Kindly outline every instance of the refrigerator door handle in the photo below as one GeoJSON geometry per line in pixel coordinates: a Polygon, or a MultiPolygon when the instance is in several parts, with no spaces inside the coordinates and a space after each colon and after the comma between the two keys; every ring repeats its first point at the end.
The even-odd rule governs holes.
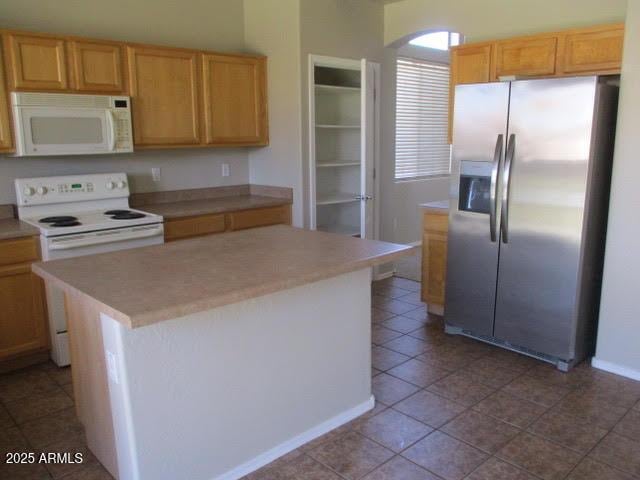
{"type": "Polygon", "coordinates": [[[509,207],[509,201],[511,172],[515,151],[516,138],[515,134],[511,134],[508,141],[503,176],[503,184],[501,216],[501,224],[502,240],[504,244],[508,243],[508,229],[509,207]]]}
{"type": "Polygon", "coordinates": [[[503,134],[499,134],[497,137],[495,148],[492,168],[491,173],[490,198],[489,210],[490,230],[490,236],[491,242],[495,242],[497,237],[496,219],[497,207],[498,179],[498,174],[503,148],[503,134]]]}

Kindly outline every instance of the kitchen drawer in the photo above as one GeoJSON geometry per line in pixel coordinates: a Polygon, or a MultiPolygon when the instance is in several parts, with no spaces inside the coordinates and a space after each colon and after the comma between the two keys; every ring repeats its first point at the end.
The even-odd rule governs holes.
{"type": "Polygon", "coordinates": [[[291,224],[291,209],[290,205],[283,205],[281,206],[255,209],[229,213],[228,216],[228,229],[232,231],[264,226],[279,224],[291,224]]]}
{"type": "Polygon", "coordinates": [[[39,260],[39,244],[38,237],[27,237],[23,238],[0,241],[0,265],[5,265],[16,264],[39,260]]]}
{"type": "Polygon", "coordinates": [[[213,214],[211,215],[205,215],[194,217],[166,220],[164,227],[164,235],[167,242],[184,238],[223,232],[225,229],[225,214],[213,214]]]}

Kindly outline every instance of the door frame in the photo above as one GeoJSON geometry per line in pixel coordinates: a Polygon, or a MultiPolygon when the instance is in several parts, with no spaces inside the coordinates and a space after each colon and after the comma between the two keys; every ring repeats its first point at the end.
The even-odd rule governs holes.
{"type": "MultiPolygon", "coordinates": [[[[372,217],[373,223],[371,230],[375,239],[379,238],[379,206],[378,202],[380,191],[379,177],[380,147],[380,98],[381,87],[380,77],[381,67],[379,63],[369,62],[364,59],[359,60],[319,55],[309,54],[308,59],[308,132],[308,166],[309,170],[307,192],[309,203],[309,229],[316,230],[316,154],[315,117],[315,66],[323,66],[361,71],[361,77],[361,88],[364,83],[362,79],[364,75],[362,68],[363,60],[372,67],[374,87],[371,102],[375,126],[370,130],[372,150],[370,154],[370,161],[373,166],[373,213],[372,217]]],[[[368,128],[365,124],[360,128],[363,133],[368,128]]],[[[361,125],[365,120],[361,114],[361,125]]],[[[360,108],[364,111],[364,104],[360,108]]]]}

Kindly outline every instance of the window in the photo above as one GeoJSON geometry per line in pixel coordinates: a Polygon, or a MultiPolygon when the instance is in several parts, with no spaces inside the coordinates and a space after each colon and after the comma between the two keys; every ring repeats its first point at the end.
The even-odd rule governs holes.
{"type": "Polygon", "coordinates": [[[423,35],[415,38],[409,42],[410,44],[423,47],[441,50],[447,50],[452,46],[458,46],[461,42],[461,37],[459,33],[443,31],[439,32],[435,32],[423,35]]]}
{"type": "Polygon", "coordinates": [[[450,148],[448,141],[449,66],[442,64],[410,58],[399,57],[397,61],[396,126],[395,179],[406,179],[439,175],[448,175],[450,171],[450,148]]]}

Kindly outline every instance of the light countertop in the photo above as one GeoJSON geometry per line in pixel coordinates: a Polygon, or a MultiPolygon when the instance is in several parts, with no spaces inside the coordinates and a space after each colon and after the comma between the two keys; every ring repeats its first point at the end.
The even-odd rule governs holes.
{"type": "Polygon", "coordinates": [[[160,321],[179,317],[246,300],[394,260],[412,253],[414,247],[301,229],[278,225],[185,240],[166,244],[61,260],[37,263],[32,266],[35,273],[58,284],[61,288],[72,294],[77,294],[96,302],[101,311],[132,329],[160,321]]]}
{"type": "Polygon", "coordinates": [[[250,195],[239,195],[217,198],[208,198],[142,205],[139,208],[145,211],[160,215],[167,219],[221,213],[265,207],[284,205],[292,203],[290,199],[259,195],[250,195]]]}
{"type": "Polygon", "coordinates": [[[427,210],[431,212],[431,213],[448,214],[449,206],[449,200],[443,200],[441,201],[437,201],[425,203],[419,205],[423,210],[427,210]]]}

